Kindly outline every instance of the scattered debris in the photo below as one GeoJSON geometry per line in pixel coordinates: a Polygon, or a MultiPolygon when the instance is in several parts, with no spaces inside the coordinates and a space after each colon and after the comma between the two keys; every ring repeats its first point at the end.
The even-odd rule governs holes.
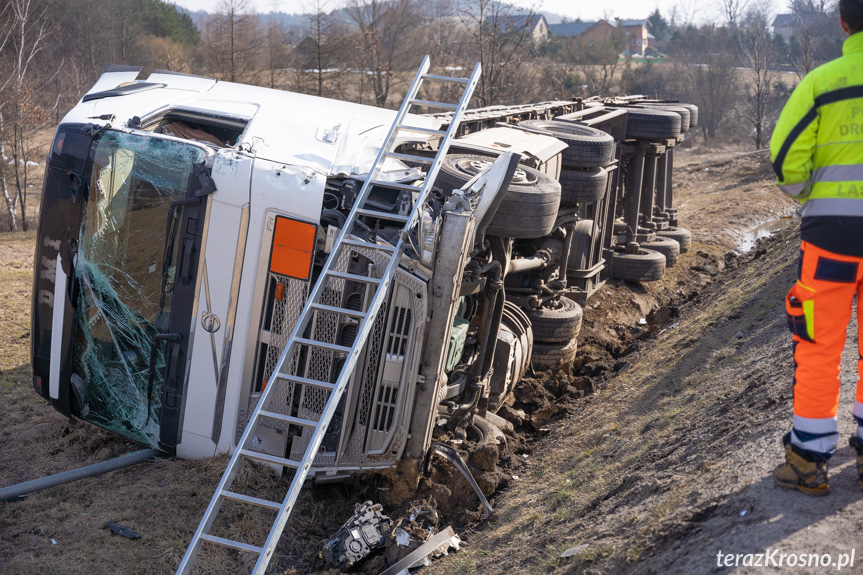
{"type": "Polygon", "coordinates": [[[588,548],[590,544],[581,544],[574,547],[569,548],[559,555],[559,559],[565,560],[578,554],[588,548]]]}
{"type": "Polygon", "coordinates": [[[380,573],[380,575],[400,575],[409,573],[408,569],[422,565],[426,566],[429,564],[428,557],[446,555],[450,547],[458,550],[461,542],[460,538],[455,534],[452,527],[449,526],[430,538],[422,545],[399,561],[380,573]]]}
{"type": "Polygon", "coordinates": [[[602,457],[607,458],[611,458],[615,456],[620,450],[621,448],[629,442],[629,438],[620,443],[611,451],[602,455],[602,457]]]}
{"type": "Polygon", "coordinates": [[[383,509],[381,505],[367,501],[356,506],[354,515],[340,528],[329,542],[324,545],[323,554],[326,561],[331,564],[337,565],[342,569],[347,569],[371,554],[374,549],[381,547],[385,544],[392,527],[391,519],[381,513],[383,509]]]}
{"type": "Polygon", "coordinates": [[[136,532],[132,529],[126,526],[116,523],[111,522],[107,522],[106,524],[114,534],[119,535],[128,539],[138,539],[142,536],[136,532]]]}

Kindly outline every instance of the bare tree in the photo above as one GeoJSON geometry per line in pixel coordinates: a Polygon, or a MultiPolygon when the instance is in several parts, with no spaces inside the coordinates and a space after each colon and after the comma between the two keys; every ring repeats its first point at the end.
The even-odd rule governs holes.
{"type": "Polygon", "coordinates": [[[788,55],[798,76],[802,77],[820,64],[841,54],[841,41],[842,37],[839,27],[837,13],[837,4],[835,0],[790,0],[788,5],[792,12],[792,36],[788,46],[788,55]]]}
{"type": "MultiPolygon", "coordinates": [[[[404,67],[411,39],[411,35],[419,23],[421,14],[417,0],[350,0],[346,9],[358,31],[355,44],[362,75],[369,74],[373,86],[375,104],[381,107],[386,105],[396,72],[404,67]]],[[[361,92],[364,85],[364,77],[361,81],[361,92]]]]}
{"type": "Polygon", "coordinates": [[[716,137],[718,128],[728,116],[734,106],[738,89],[738,78],[735,46],[736,38],[729,34],[728,29],[707,25],[699,29],[690,26],[669,48],[669,55],[674,67],[674,76],[679,84],[679,92],[699,107],[699,125],[705,138],[710,139],[716,137]]]}
{"type": "Polygon", "coordinates": [[[748,4],[748,0],[720,0],[719,11],[727,26],[731,28],[738,26],[748,4]]]}
{"type": "Polygon", "coordinates": [[[331,93],[329,84],[337,82],[343,71],[345,57],[344,49],[348,35],[346,27],[332,11],[328,0],[312,0],[306,7],[308,22],[298,31],[300,36],[296,49],[299,57],[297,64],[303,68],[304,74],[312,77],[312,87],[306,91],[319,96],[325,96],[331,93]]]}
{"type": "Polygon", "coordinates": [[[627,47],[627,35],[621,26],[617,26],[609,31],[608,37],[601,39],[588,39],[580,37],[576,40],[574,55],[586,82],[590,95],[610,95],[616,80],[616,74],[620,61],[620,55],[627,47]]]}
{"type": "Polygon", "coordinates": [[[465,35],[465,51],[458,56],[466,69],[478,60],[482,66],[482,73],[474,97],[484,106],[518,100],[525,92],[525,77],[527,73],[524,64],[531,59],[532,38],[531,32],[538,15],[532,8],[521,10],[499,0],[454,0],[453,7],[465,35]]]}
{"type": "Polygon", "coordinates": [[[744,117],[752,128],[756,149],[761,149],[769,140],[771,120],[771,105],[775,96],[778,73],[774,67],[775,63],[774,45],[769,28],[770,5],[766,0],[752,6],[747,12],[743,29],[738,31],[741,53],[747,80],[744,117]]]}
{"type": "Polygon", "coordinates": [[[11,173],[15,181],[15,192],[10,194],[6,168],[0,175],[0,187],[10,215],[10,229],[16,230],[20,227],[26,231],[26,194],[28,178],[28,164],[32,157],[33,147],[30,141],[34,130],[45,122],[44,113],[32,97],[29,72],[39,52],[45,47],[48,34],[48,24],[45,18],[45,5],[38,6],[33,0],[8,0],[2,13],[6,19],[7,24],[0,39],[0,53],[3,57],[5,79],[0,82],[0,157],[11,156],[11,173]],[[18,213],[16,204],[21,206],[20,221],[18,213]]]}
{"type": "Polygon", "coordinates": [[[262,53],[266,35],[261,29],[260,20],[252,8],[251,0],[220,0],[218,10],[205,22],[204,41],[208,61],[213,73],[222,79],[234,82],[256,83],[261,69],[262,53]]]}

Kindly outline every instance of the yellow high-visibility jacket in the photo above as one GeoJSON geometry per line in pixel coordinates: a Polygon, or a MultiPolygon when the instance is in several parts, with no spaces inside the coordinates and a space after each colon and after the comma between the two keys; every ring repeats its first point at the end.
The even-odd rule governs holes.
{"type": "Polygon", "coordinates": [[[785,193],[803,202],[803,216],[863,216],[863,31],[847,38],[843,46],[843,56],[819,67],[808,74],[794,90],[781,113],[771,139],[771,154],[778,184],[785,193]]]}

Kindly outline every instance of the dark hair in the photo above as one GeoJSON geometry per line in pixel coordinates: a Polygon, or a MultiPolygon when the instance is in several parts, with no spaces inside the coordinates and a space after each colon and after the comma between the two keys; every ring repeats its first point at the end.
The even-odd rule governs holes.
{"type": "Polygon", "coordinates": [[[839,11],[842,18],[848,26],[852,34],[859,32],[863,29],[863,0],[840,0],[839,5],[839,11]]]}

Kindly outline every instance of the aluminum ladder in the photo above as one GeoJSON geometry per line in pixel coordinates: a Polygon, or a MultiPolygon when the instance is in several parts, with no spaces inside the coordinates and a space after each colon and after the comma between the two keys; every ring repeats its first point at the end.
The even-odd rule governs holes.
{"type": "Polygon", "coordinates": [[[204,542],[258,555],[252,574],[264,575],[317,453],[381,308],[388,296],[391,284],[405,247],[404,241],[416,223],[480,76],[481,67],[478,62],[469,78],[454,78],[428,74],[430,63],[426,56],[402,104],[345,223],[310,295],[230,461],[177,570],[177,575],[189,575],[204,542]],[[209,534],[224,500],[266,508],[277,512],[264,545],[260,547],[209,534]],[[231,487],[244,460],[253,460],[295,470],[289,489],[281,503],[232,492],[231,487]],[[254,450],[253,441],[256,430],[263,420],[298,426],[313,433],[300,461],[275,456],[254,450]],[[323,391],[329,395],[318,420],[282,414],[270,407],[279,387],[298,385],[323,391]],[[375,291],[365,312],[322,303],[326,285],[345,281],[360,282],[375,291]],[[292,373],[303,348],[307,356],[318,350],[333,354],[340,354],[344,361],[334,381],[302,377],[292,373]],[[430,165],[422,187],[379,180],[384,162],[387,157],[430,165]],[[336,269],[341,258],[357,248],[385,255],[386,267],[379,278],[348,273],[336,269]],[[412,192],[416,196],[409,215],[400,215],[365,207],[373,187],[412,192]],[[350,348],[317,337],[313,327],[317,317],[327,315],[356,322],[357,334],[350,348]],[[386,243],[367,241],[354,232],[359,217],[403,222],[403,227],[394,246],[386,243]],[[421,133],[441,137],[439,148],[434,159],[395,153],[397,135],[406,132],[421,133]],[[445,131],[413,126],[405,123],[409,109],[419,106],[453,111],[453,119],[445,131]],[[420,89],[427,82],[452,84],[463,89],[457,104],[419,99],[420,89]]]}

